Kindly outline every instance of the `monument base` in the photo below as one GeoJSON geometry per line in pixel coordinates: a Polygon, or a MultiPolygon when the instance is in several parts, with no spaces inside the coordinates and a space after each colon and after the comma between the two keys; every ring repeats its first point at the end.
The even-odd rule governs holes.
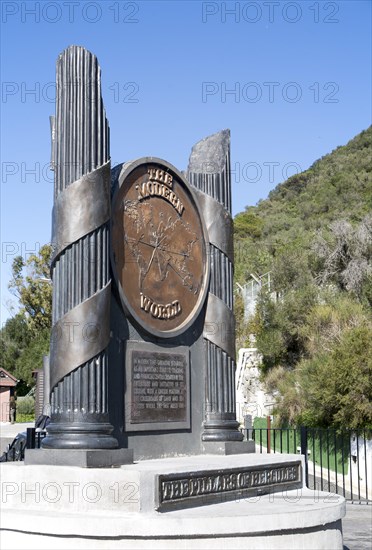
{"type": "Polygon", "coordinates": [[[85,468],[105,468],[118,467],[127,464],[133,463],[133,449],[26,449],[24,461],[26,465],[46,465],[69,466],[73,466],[85,468]]]}
{"type": "Polygon", "coordinates": [[[297,455],[252,455],[208,456],[148,460],[118,468],[106,469],[91,469],[74,467],[29,465],[21,463],[4,463],[0,465],[2,481],[2,499],[1,546],[4,550],[17,547],[34,548],[108,548],[113,549],[208,548],[225,547],[252,549],[328,549],[343,550],[341,518],[345,515],[345,502],[342,497],[321,492],[314,492],[304,487],[302,471],[304,461],[297,455]]]}
{"type": "Polygon", "coordinates": [[[206,454],[233,455],[240,454],[255,453],[255,441],[227,441],[225,442],[203,442],[203,449],[206,454]]]}

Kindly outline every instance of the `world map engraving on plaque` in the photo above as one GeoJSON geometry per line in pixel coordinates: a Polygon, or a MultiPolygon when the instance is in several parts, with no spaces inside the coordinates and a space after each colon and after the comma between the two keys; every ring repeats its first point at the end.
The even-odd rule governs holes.
{"type": "Polygon", "coordinates": [[[155,316],[169,318],[178,314],[183,310],[179,301],[169,304],[167,309],[156,307],[143,293],[145,280],[151,270],[154,270],[154,277],[156,281],[166,281],[171,269],[185,286],[191,293],[197,294],[201,281],[194,281],[194,275],[188,267],[188,262],[193,260],[192,253],[193,245],[197,242],[198,238],[196,234],[180,217],[164,219],[165,215],[163,211],[159,212],[159,223],[155,225],[153,204],[143,204],[138,201],[124,201],[124,211],[134,223],[125,236],[125,241],[138,265],[139,271],[139,286],[141,298],[141,308],[155,316]],[[174,234],[178,231],[182,231],[189,235],[189,240],[185,239],[183,243],[183,250],[174,250],[174,234]]]}
{"type": "Polygon", "coordinates": [[[206,240],[202,223],[194,198],[182,176],[174,171],[167,165],[156,163],[144,163],[137,166],[127,174],[114,201],[113,236],[114,263],[121,288],[122,299],[126,308],[139,323],[154,334],[160,336],[172,336],[174,332],[187,325],[198,311],[205,296],[207,268],[206,240]]]}

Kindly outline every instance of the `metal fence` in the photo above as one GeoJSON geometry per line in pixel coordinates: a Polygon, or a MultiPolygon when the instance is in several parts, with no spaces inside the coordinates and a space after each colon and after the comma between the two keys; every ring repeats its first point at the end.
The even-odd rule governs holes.
{"type": "Polygon", "coordinates": [[[30,449],[41,448],[41,443],[45,436],[46,438],[46,431],[42,430],[43,431],[38,431],[34,428],[27,428],[27,435],[26,448],[30,449]]]}
{"type": "Polygon", "coordinates": [[[372,441],[366,432],[346,430],[339,432],[331,428],[326,429],[301,427],[297,429],[289,428],[257,428],[247,431],[246,436],[256,442],[256,451],[262,453],[295,453],[305,455],[305,474],[306,486],[311,489],[325,491],[343,496],[347,501],[370,504],[372,500],[372,441]]]}
{"type": "Polygon", "coordinates": [[[16,461],[24,461],[25,449],[33,449],[41,447],[41,443],[43,439],[46,435],[46,431],[38,431],[34,428],[27,428],[27,432],[23,432],[18,434],[15,438],[11,444],[9,444],[7,449],[4,453],[1,462],[16,461]]]}

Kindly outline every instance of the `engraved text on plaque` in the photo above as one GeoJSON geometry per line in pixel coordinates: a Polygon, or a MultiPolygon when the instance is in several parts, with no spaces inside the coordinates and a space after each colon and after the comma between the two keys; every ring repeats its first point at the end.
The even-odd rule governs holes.
{"type": "Polygon", "coordinates": [[[189,428],[189,369],[188,350],[183,347],[176,347],[168,351],[144,342],[127,342],[126,366],[128,393],[130,400],[126,407],[126,430],[131,431],[139,431],[161,429],[189,428]]]}

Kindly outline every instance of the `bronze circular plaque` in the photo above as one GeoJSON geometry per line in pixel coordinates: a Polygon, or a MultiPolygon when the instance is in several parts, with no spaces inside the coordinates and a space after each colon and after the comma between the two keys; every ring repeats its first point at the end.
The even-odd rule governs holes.
{"type": "Polygon", "coordinates": [[[208,288],[209,266],[207,250],[208,242],[204,225],[194,196],[188,184],[180,172],[166,161],[151,157],[147,157],[124,166],[119,177],[119,186],[113,201],[112,224],[112,254],[113,266],[122,302],[125,309],[144,329],[155,336],[166,337],[176,336],[188,328],[196,318],[205,300],[208,288]]]}

